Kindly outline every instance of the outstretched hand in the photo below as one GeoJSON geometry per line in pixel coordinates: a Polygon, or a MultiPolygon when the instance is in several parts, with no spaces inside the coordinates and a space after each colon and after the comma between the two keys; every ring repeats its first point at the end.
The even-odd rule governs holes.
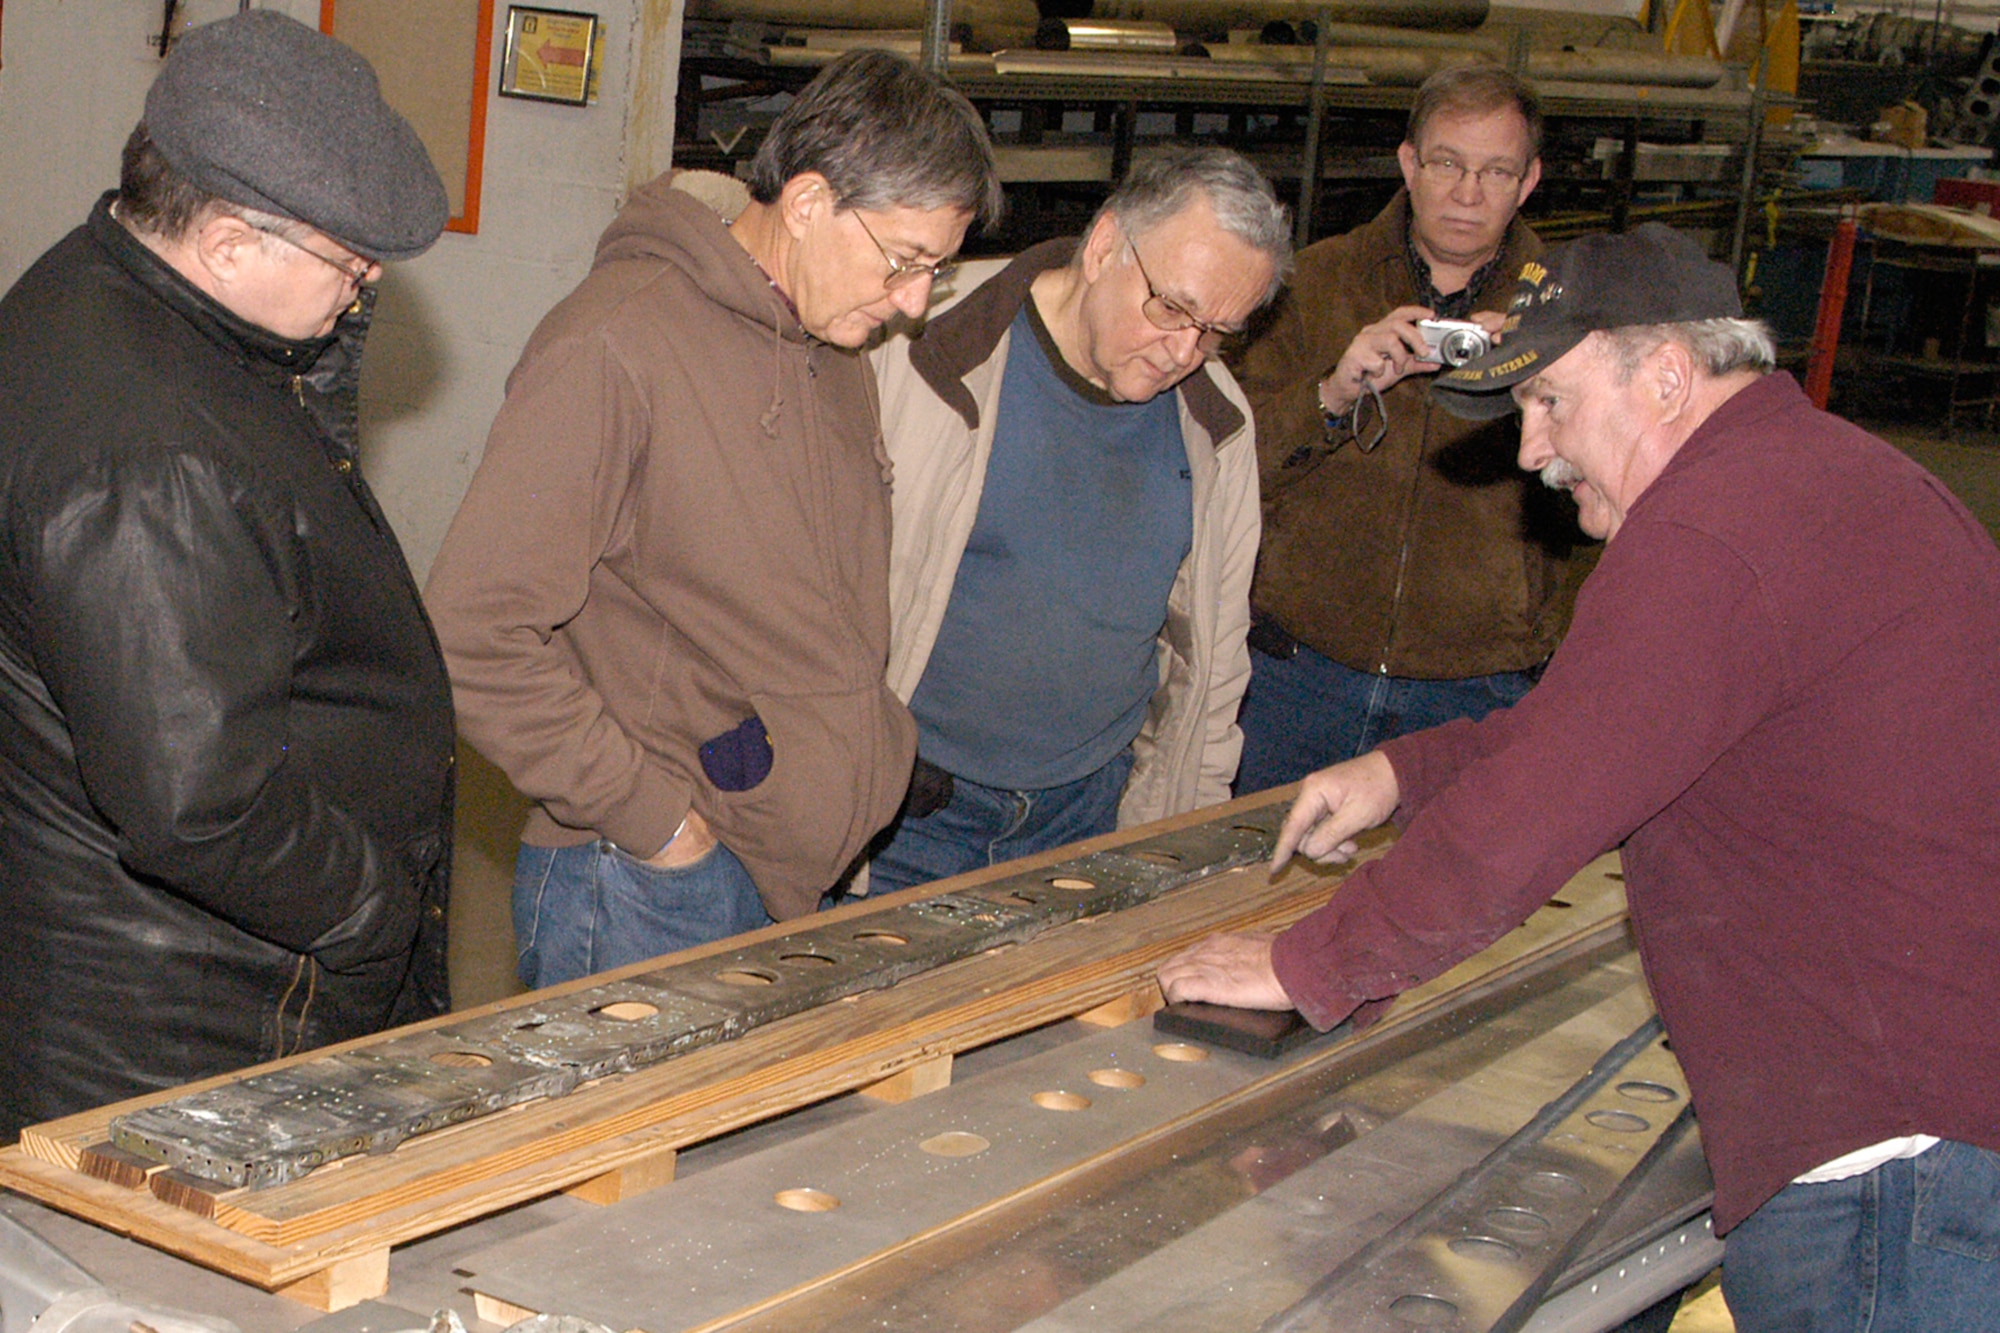
{"type": "Polygon", "coordinates": [[[1344,863],[1357,853],[1354,835],[1383,823],[1394,813],[1401,796],[1393,767],[1380,751],[1372,751],[1358,758],[1309,774],[1281,828],[1271,862],[1272,874],[1282,869],[1296,850],[1316,861],[1344,863]]]}

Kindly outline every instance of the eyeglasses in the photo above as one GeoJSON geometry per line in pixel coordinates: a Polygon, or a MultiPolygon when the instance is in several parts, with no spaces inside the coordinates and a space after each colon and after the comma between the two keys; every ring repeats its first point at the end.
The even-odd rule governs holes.
{"type": "Polygon", "coordinates": [[[1142,308],[1149,322],[1162,331],[1176,332],[1191,328],[1201,330],[1196,346],[1205,355],[1212,356],[1243,332],[1242,328],[1219,325],[1199,318],[1171,299],[1161,294],[1152,280],[1132,240],[1128,237],[1126,243],[1148,289],[1148,297],[1142,308]]]}
{"type": "Polygon", "coordinates": [[[350,284],[358,288],[366,283],[377,266],[374,261],[357,258],[353,267],[342,261],[321,253],[304,245],[281,231],[265,227],[257,227],[256,230],[273,237],[335,269],[350,284]]]}
{"type": "Polygon", "coordinates": [[[926,279],[935,284],[944,282],[956,271],[957,262],[949,259],[931,264],[900,258],[889,251],[875,235],[857,210],[850,213],[881,254],[890,271],[884,280],[884,290],[896,290],[926,279]]]}
{"type": "Polygon", "coordinates": [[[1469,175],[1474,177],[1482,189],[1492,189],[1498,192],[1515,190],[1524,178],[1524,173],[1507,166],[1489,165],[1474,171],[1450,156],[1419,160],[1419,169],[1435,183],[1446,188],[1455,188],[1469,175]]]}

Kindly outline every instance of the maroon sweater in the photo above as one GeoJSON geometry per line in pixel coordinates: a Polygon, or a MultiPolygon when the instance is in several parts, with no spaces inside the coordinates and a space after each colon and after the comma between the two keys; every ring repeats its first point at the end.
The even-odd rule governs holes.
{"type": "Polygon", "coordinates": [[[1535,692],[1480,724],[1456,722],[1384,746],[1401,783],[1403,838],[1389,856],[1356,870],[1330,903],[1279,937],[1274,961],[1285,988],[1317,1027],[1447,969],[1521,922],[1587,860],[1622,843],[1631,915],[1649,980],[1691,1087],[1716,1185],[1715,1222],[1726,1232],[1797,1175],[1873,1141],[1922,1132],[2000,1149],[2000,763],[2000,557],[1990,537],[1937,480],[1867,433],[1811,407],[1788,375],[1769,375],[1725,402],[1635,503],[1580,597],[1573,627],[1535,692]]]}

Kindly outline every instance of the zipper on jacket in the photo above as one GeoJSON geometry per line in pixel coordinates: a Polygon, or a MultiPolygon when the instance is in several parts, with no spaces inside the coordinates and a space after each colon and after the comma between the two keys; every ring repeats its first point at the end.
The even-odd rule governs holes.
{"type": "Polygon", "coordinates": [[[1419,433],[1417,454],[1414,462],[1405,508],[1397,570],[1385,640],[1379,656],[1376,674],[1386,677],[1389,673],[1389,662],[1399,625],[1409,557],[1411,553],[1415,510],[1428,452],[1431,405],[1426,395],[1423,405],[1423,418],[1419,433]]]}

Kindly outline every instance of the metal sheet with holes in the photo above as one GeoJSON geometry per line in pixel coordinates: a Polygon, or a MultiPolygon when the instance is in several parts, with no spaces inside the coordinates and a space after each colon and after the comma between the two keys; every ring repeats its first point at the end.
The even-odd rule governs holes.
{"type": "Polygon", "coordinates": [[[923,1097],[681,1180],[659,1191],[465,1258],[469,1288],[529,1310],[585,1316],[614,1328],[683,1329],[716,1318],[864,1257],[1186,1113],[1273,1071],[1271,1063],[1225,1052],[1203,1053],[1194,1061],[1163,1058],[1156,1046],[1192,1047],[1158,1041],[1145,1023],[1086,1037],[923,1097]]]}
{"type": "MultiPolygon", "coordinates": [[[[1453,1184],[1591,1066],[1595,1059],[1652,1011],[1644,986],[1633,985],[1329,1155],[1023,1327],[1025,1333],[1210,1333],[1222,1329],[1253,1329],[1301,1300],[1328,1272],[1453,1184]]],[[[1382,1302],[1382,1315],[1402,1295],[1418,1299],[1379,1323],[1353,1318],[1327,1327],[1485,1329],[1521,1286],[1536,1253],[1560,1242],[1570,1186],[1581,1175],[1600,1184],[1615,1163],[1627,1167],[1638,1159],[1625,1145],[1600,1140],[1558,1143],[1508,1190],[1463,1201],[1470,1210],[1412,1251],[1394,1256],[1394,1271],[1405,1285],[1382,1302]],[[1440,1300],[1440,1275],[1482,1295],[1478,1309],[1451,1316],[1429,1302],[1440,1300]],[[1498,1245],[1464,1244],[1486,1236],[1498,1245]]]]}
{"type": "MultiPolygon", "coordinates": [[[[1164,1067],[1150,1053],[1151,1031],[1121,1028],[680,1181],[664,1191],[469,1258],[471,1288],[525,1308],[667,1333],[756,1306],[1092,1157],[1157,1123],[1207,1081],[1219,1092],[1274,1065],[1219,1053],[1199,1067],[1164,1067]],[[972,1156],[941,1161],[913,1146],[927,1137],[972,1133],[994,1145],[972,1156]],[[1109,1065],[1148,1075],[1146,1087],[1114,1095],[1083,1085],[1089,1070],[1109,1065]],[[1034,1093],[1081,1091],[1093,1101],[1086,1112],[1029,1114],[1034,1093]],[[818,1191],[840,1205],[825,1212],[788,1215],[775,1198],[786,1189],[818,1191]],[[551,1274],[551,1250],[573,1257],[551,1274]]],[[[1606,998],[1378,1125],[1367,1115],[1337,1117],[1353,1140],[1257,1192],[1259,1132],[1248,1130],[1224,1186],[1247,1195],[1201,1226],[1168,1215],[1124,1218],[1118,1243],[1142,1246],[1149,1231],[1165,1238],[1156,1249],[1034,1320],[1013,1321],[922,1297],[922,1280],[876,1280],[872,1268],[841,1279],[848,1313],[866,1307],[863,1322],[822,1321],[826,1311],[775,1306],[752,1326],[983,1328],[1029,1326],[1042,1332],[1250,1328],[1298,1300],[1328,1271],[1448,1187],[1570,1084],[1651,1009],[1643,988],[1625,972],[1606,998]]],[[[1015,1244],[1009,1207],[952,1241],[996,1274],[1070,1270],[1073,1256],[1015,1244]]],[[[1475,1199],[1481,1236],[1505,1223],[1561,1225],[1528,1180],[1514,1196],[1475,1199]]],[[[1556,1144],[1561,1167],[1603,1183],[1630,1154],[1595,1144],[1572,1151],[1556,1144]]],[[[1497,1250],[1472,1247],[1466,1256],[1442,1250],[1445,1265],[1489,1264],[1497,1250]]],[[[1531,1245],[1502,1267],[1517,1291],[1531,1245]]],[[[1089,1235],[1073,1234],[1063,1244],[1094,1245],[1089,1235]]]]}

